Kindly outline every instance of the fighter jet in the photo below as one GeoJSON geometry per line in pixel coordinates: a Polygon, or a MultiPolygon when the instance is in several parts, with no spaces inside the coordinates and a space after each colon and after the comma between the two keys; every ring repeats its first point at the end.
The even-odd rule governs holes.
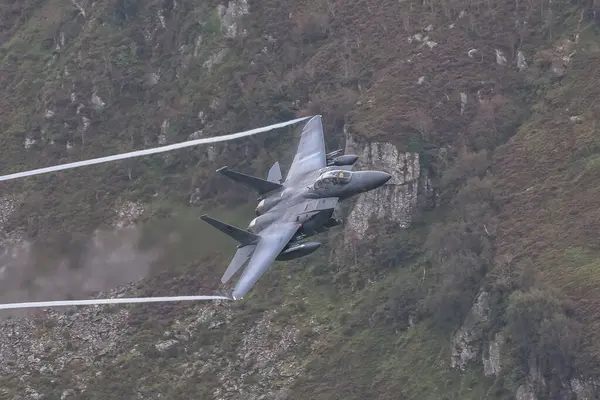
{"type": "Polygon", "coordinates": [[[238,250],[222,278],[222,282],[227,283],[245,263],[250,260],[234,290],[233,296],[207,295],[156,297],[111,298],[31,302],[0,304],[0,310],[80,305],[120,304],[214,300],[239,300],[248,292],[275,260],[285,261],[308,255],[320,247],[320,242],[301,242],[305,239],[342,223],[339,219],[333,217],[334,208],[337,202],[376,188],[387,182],[391,176],[385,172],[375,171],[352,172],[352,168],[358,157],[354,155],[342,155],[339,149],[326,155],[321,116],[300,118],[232,134],[191,140],[185,142],[30,170],[0,176],[0,182],[69,169],[155,154],[198,145],[233,140],[280,128],[308,120],[302,131],[301,140],[287,176],[284,182],[278,162],[271,167],[266,180],[230,170],[226,166],[217,171],[228,177],[254,189],[259,193],[259,203],[256,209],[257,216],[245,230],[223,223],[205,215],[200,217],[238,242],[238,250]]]}
{"type": "Polygon", "coordinates": [[[322,245],[316,241],[301,241],[342,223],[338,218],[333,217],[334,209],[338,202],[380,187],[390,180],[391,175],[382,171],[351,171],[358,155],[340,155],[341,149],[326,154],[321,116],[314,116],[304,126],[296,153],[284,182],[278,162],[271,167],[266,180],[231,170],[226,166],[216,171],[259,192],[258,205],[255,210],[257,217],[253,219],[245,230],[225,223],[205,215],[201,216],[202,219],[238,242],[237,251],[221,279],[222,283],[227,283],[249,259],[248,264],[237,283],[232,294],[234,300],[241,300],[275,261],[287,261],[311,254],[322,245]]]}

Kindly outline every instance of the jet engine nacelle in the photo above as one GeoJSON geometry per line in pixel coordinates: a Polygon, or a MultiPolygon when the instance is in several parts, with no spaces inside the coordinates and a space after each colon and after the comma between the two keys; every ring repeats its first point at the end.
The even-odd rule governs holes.
{"type": "Polygon", "coordinates": [[[329,165],[336,166],[343,166],[352,165],[357,161],[358,157],[357,155],[349,154],[348,155],[344,155],[337,157],[336,157],[330,161],[329,165]]]}
{"type": "Polygon", "coordinates": [[[322,244],[319,242],[305,242],[291,245],[286,249],[281,252],[275,260],[282,261],[287,261],[302,257],[312,253],[318,249],[322,244]]]}
{"type": "Polygon", "coordinates": [[[255,213],[258,217],[268,211],[281,201],[283,199],[280,197],[272,197],[261,200],[255,209],[255,213]]]}
{"type": "Polygon", "coordinates": [[[257,233],[259,232],[268,225],[274,221],[277,217],[276,215],[266,214],[267,215],[262,215],[257,217],[252,220],[248,226],[247,230],[252,233],[257,233]]]}

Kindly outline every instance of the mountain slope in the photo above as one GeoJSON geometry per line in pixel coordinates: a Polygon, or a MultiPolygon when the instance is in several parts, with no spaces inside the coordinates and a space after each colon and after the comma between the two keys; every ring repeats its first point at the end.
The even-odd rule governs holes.
{"type": "MultiPolygon", "coordinates": [[[[345,146],[360,155],[361,166],[385,167],[396,174],[394,182],[365,201],[347,205],[348,225],[327,235],[318,254],[270,269],[244,303],[110,307],[47,311],[0,322],[1,393],[8,398],[279,398],[514,398],[597,398],[597,349],[596,274],[595,81],[599,40],[590,2],[450,1],[233,1],[43,0],[24,2],[0,1],[2,170],[6,173],[198,137],[235,132],[307,114],[323,113],[328,149],[345,146]]],[[[288,132],[7,183],[2,187],[5,268],[0,283],[2,301],[91,295],[100,290],[129,295],[213,293],[235,246],[196,219],[204,211],[243,227],[252,216],[255,196],[213,173],[224,164],[262,177],[275,159],[289,163],[296,143],[288,132]]]]}

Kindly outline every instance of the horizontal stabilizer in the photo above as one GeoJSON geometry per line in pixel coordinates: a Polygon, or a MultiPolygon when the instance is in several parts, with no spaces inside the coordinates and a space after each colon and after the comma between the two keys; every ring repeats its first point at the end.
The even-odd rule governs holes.
{"type": "Polygon", "coordinates": [[[257,245],[247,245],[249,246],[239,247],[220,281],[224,284],[227,283],[246,262],[250,257],[254,251],[257,245]]]}
{"type": "Polygon", "coordinates": [[[261,195],[265,194],[272,191],[283,188],[280,184],[259,178],[248,175],[238,172],[230,170],[225,166],[216,171],[220,173],[237,182],[245,185],[257,191],[261,195]]]}
{"type": "Polygon", "coordinates": [[[254,243],[259,240],[259,236],[255,235],[250,232],[222,222],[210,217],[206,215],[202,215],[200,218],[219,230],[232,238],[242,245],[246,245],[254,243]]]}

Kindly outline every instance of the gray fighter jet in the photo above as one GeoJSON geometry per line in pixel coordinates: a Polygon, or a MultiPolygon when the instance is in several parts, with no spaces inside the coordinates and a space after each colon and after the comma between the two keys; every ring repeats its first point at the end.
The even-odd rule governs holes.
{"type": "Polygon", "coordinates": [[[318,241],[302,242],[302,240],[341,224],[341,220],[332,216],[337,202],[380,187],[391,178],[390,174],[380,171],[351,171],[358,155],[340,155],[341,149],[326,154],[321,116],[314,116],[304,126],[298,148],[284,182],[277,162],[271,167],[266,180],[230,170],[227,166],[216,170],[233,180],[256,190],[260,195],[256,213],[257,217],[251,221],[246,231],[204,215],[201,218],[239,243],[237,250],[222,278],[223,283],[228,282],[245,263],[249,261],[234,289],[232,296],[234,300],[242,299],[271,265],[275,261],[285,261],[305,256],[315,251],[322,245],[318,241]]]}
{"type": "Polygon", "coordinates": [[[246,231],[202,215],[204,220],[238,241],[238,249],[221,281],[226,282],[250,259],[249,265],[244,271],[234,290],[233,296],[210,295],[85,299],[0,304],[0,309],[18,309],[80,305],[119,304],[213,300],[239,300],[247,293],[275,260],[289,260],[310,254],[320,247],[320,242],[301,242],[306,238],[340,224],[340,220],[333,217],[334,208],[338,201],[377,188],[389,180],[391,176],[384,172],[374,171],[352,172],[352,168],[358,157],[354,155],[341,155],[341,149],[326,154],[320,116],[300,118],[232,134],[191,140],[185,142],[30,170],[0,176],[0,181],[4,181],[86,166],[165,152],[188,147],[237,139],[280,128],[308,120],[304,128],[298,149],[285,181],[283,181],[278,162],[274,164],[265,180],[229,170],[226,166],[217,170],[230,178],[258,190],[260,197],[256,211],[257,215],[246,231]]]}

